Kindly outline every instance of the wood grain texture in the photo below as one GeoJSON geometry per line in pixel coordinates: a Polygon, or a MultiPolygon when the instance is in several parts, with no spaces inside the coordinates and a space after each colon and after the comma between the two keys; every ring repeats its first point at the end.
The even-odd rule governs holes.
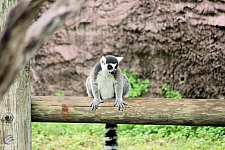
{"type": "MultiPolygon", "coordinates": [[[[0,5],[1,9],[0,16],[1,20],[0,27],[1,30],[0,59],[1,68],[0,71],[0,94],[2,89],[6,89],[6,85],[9,85],[9,83],[14,82],[1,100],[1,93],[0,96],[0,115],[1,119],[0,126],[0,150],[31,150],[31,109],[30,86],[30,67],[28,63],[16,76],[13,72],[18,71],[17,68],[20,61],[19,56],[21,52],[20,49],[23,45],[21,39],[22,36],[24,36],[24,33],[19,34],[18,30],[19,31],[26,27],[27,21],[25,21],[22,18],[18,24],[18,16],[24,13],[25,10],[21,8],[27,7],[25,1],[19,2],[18,7],[22,9],[13,8],[12,11],[15,16],[9,16],[11,20],[5,20],[5,19],[12,7],[16,4],[17,0],[7,1],[9,0],[1,0],[0,5]],[[11,79],[17,77],[14,81],[6,80],[11,78],[11,79]],[[2,30],[3,24],[5,24],[5,28],[2,30]],[[4,77],[1,76],[4,73],[4,77]]],[[[30,5],[29,7],[34,6],[36,2],[34,2],[34,5],[30,5]]]]}
{"type": "Polygon", "coordinates": [[[90,104],[93,99],[85,97],[64,97],[42,96],[33,96],[32,99],[32,122],[59,122],[82,123],[90,123],[133,124],[165,125],[189,125],[204,126],[208,125],[215,126],[225,126],[225,116],[222,114],[225,114],[225,105],[224,101],[220,100],[204,99],[181,99],[147,98],[125,99],[124,101],[129,105],[125,111],[118,111],[117,107],[113,107],[114,100],[109,100],[101,103],[96,111],[91,111],[90,104]]]}
{"type": "Polygon", "coordinates": [[[1,118],[0,127],[1,125],[0,132],[0,150],[31,150],[31,140],[32,142],[31,135],[31,107],[30,88],[29,67],[29,65],[26,65],[22,71],[20,71],[16,79],[13,84],[0,102],[0,112],[1,118]],[[12,114],[13,117],[12,122],[7,122],[7,118],[6,114],[8,113],[12,114]]]}

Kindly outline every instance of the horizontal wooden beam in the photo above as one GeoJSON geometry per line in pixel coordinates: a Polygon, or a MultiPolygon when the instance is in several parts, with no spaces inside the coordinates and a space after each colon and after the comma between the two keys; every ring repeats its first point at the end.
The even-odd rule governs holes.
{"type": "Polygon", "coordinates": [[[101,103],[96,111],[92,111],[90,105],[94,98],[82,97],[73,97],[37,96],[33,96],[32,99],[32,122],[57,122],[80,123],[105,123],[128,124],[138,124],[161,125],[189,125],[204,126],[208,125],[215,126],[225,126],[225,101],[221,100],[203,99],[176,99],[154,98],[146,98],[124,99],[124,101],[128,103],[128,108],[124,111],[118,111],[117,107],[113,107],[114,100],[108,100],[103,103],[101,103]]]}

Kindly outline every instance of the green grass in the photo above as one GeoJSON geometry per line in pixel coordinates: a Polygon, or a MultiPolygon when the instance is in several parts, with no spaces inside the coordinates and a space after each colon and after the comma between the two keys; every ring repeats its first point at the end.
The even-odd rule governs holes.
{"type": "MultiPolygon", "coordinates": [[[[225,149],[225,140],[224,133],[225,129],[221,127],[199,127],[171,126],[165,126],[135,125],[119,125],[119,140],[118,142],[120,150],[184,150],[221,150],[225,149]]],[[[32,123],[32,142],[33,150],[75,150],[98,150],[103,149],[104,143],[104,124],[75,124],[53,123],[32,123]]]]}
{"type": "Polygon", "coordinates": [[[78,149],[82,150],[91,149],[95,150],[100,149],[104,146],[103,136],[104,132],[104,125],[98,124],[75,124],[55,123],[32,123],[32,144],[33,150],[59,150],[57,149],[64,150],[71,150],[78,149]]]}

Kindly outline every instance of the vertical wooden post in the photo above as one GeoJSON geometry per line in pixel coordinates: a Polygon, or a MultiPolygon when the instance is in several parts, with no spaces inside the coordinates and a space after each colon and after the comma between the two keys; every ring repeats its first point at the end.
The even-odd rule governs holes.
{"type": "Polygon", "coordinates": [[[16,79],[13,84],[0,102],[1,125],[0,132],[0,149],[5,150],[5,149],[22,150],[31,150],[31,105],[30,88],[29,69],[29,65],[26,65],[23,70],[19,73],[16,79]]]}
{"type": "Polygon", "coordinates": [[[0,30],[1,32],[4,25],[6,18],[10,11],[12,7],[16,4],[18,0],[0,0],[0,30]]]}
{"type": "MultiPolygon", "coordinates": [[[[13,84],[8,91],[3,97],[3,100],[0,100],[0,150],[31,150],[31,106],[30,89],[29,66],[29,64],[24,67],[24,68],[17,76],[17,77],[13,84]]],[[[2,30],[6,17],[10,11],[10,10],[17,2],[17,0],[0,0],[0,30],[2,30]]]]}

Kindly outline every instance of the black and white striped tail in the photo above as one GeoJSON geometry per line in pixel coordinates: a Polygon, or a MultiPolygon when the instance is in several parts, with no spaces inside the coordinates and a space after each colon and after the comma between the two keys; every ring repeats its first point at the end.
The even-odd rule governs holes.
{"type": "Polygon", "coordinates": [[[117,131],[118,127],[117,124],[106,124],[105,129],[105,150],[116,150],[118,149],[117,136],[117,131]]]}

